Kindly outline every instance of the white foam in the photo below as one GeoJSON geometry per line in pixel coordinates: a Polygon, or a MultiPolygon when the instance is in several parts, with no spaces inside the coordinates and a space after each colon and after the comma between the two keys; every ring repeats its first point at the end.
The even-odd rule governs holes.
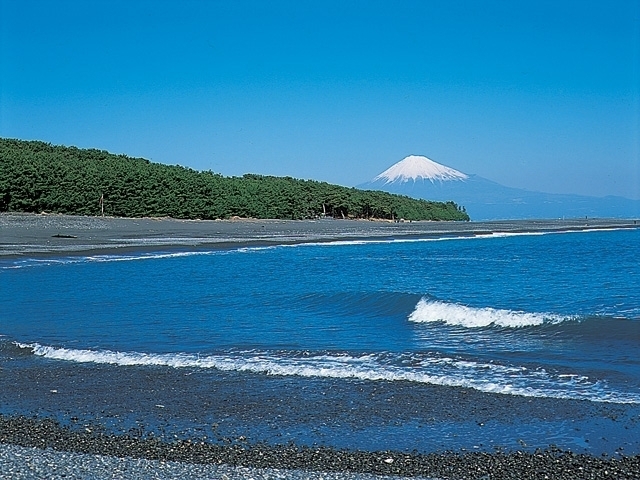
{"type": "Polygon", "coordinates": [[[603,229],[581,230],[561,230],[539,231],[501,232],[479,233],[471,231],[467,233],[456,235],[446,231],[422,232],[418,232],[430,236],[423,238],[387,238],[389,237],[351,240],[321,240],[305,241],[297,243],[267,246],[268,247],[247,247],[238,250],[247,251],[256,251],[268,249],[283,248],[317,247],[354,246],[377,244],[418,243],[424,243],[448,241],[474,240],[495,239],[513,237],[534,236],[539,236],[563,234],[622,230],[620,227],[603,229]]]}
{"type": "Polygon", "coordinates": [[[463,305],[432,300],[422,298],[417,304],[414,310],[408,317],[410,321],[422,323],[431,322],[441,322],[451,325],[470,328],[485,327],[493,325],[503,327],[517,328],[522,327],[540,325],[544,323],[557,323],[574,318],[544,313],[533,313],[487,307],[481,308],[474,308],[463,305]]]}
{"type": "Polygon", "coordinates": [[[209,368],[225,371],[248,372],[268,375],[352,379],[372,381],[405,381],[445,386],[472,388],[482,392],[533,397],[582,399],[599,402],[624,403],[640,403],[640,394],[612,391],[600,382],[591,380],[584,376],[571,374],[551,374],[542,369],[530,370],[525,367],[480,362],[438,356],[434,354],[365,354],[358,356],[346,354],[302,354],[298,352],[287,352],[273,353],[252,351],[203,356],[182,353],[158,354],[57,348],[36,344],[15,344],[20,347],[30,349],[36,355],[52,359],[84,363],[94,363],[127,366],[163,366],[175,368],[209,368]]]}
{"type": "Polygon", "coordinates": [[[196,251],[166,252],[158,252],[138,254],[113,254],[63,257],[57,258],[42,258],[22,259],[15,261],[15,263],[0,267],[0,269],[8,269],[25,268],[39,266],[62,265],[89,263],[100,263],[123,262],[151,260],[197,256],[220,255],[228,253],[230,251],[222,250],[200,250],[196,251]]]}
{"type": "Polygon", "coordinates": [[[163,252],[134,255],[96,255],[81,257],[78,258],[78,262],[111,262],[128,261],[149,260],[186,257],[211,255],[219,252],[213,251],[180,251],[182,252],[161,253],[163,252]]]}
{"type": "MultiPolygon", "coordinates": [[[[222,249],[173,252],[155,252],[142,254],[73,256],[66,257],[41,259],[31,258],[15,260],[10,260],[5,264],[0,266],[0,270],[27,268],[40,265],[68,264],[94,262],[103,263],[111,262],[153,260],[181,257],[215,255],[213,254],[246,253],[259,252],[281,248],[355,246],[374,244],[411,243],[490,239],[521,236],[536,236],[556,234],[583,233],[624,230],[624,228],[610,228],[598,228],[579,230],[542,231],[532,232],[506,232],[476,233],[472,231],[462,235],[451,235],[447,231],[437,232],[421,232],[426,235],[444,235],[424,238],[390,238],[386,237],[363,240],[329,240],[323,241],[318,239],[308,240],[303,238],[297,239],[287,239],[298,243],[283,244],[264,246],[254,246],[240,247],[233,249],[222,249]]],[[[242,239],[226,239],[230,242],[239,241],[242,239]]],[[[110,245],[115,248],[126,245],[110,245]]]]}

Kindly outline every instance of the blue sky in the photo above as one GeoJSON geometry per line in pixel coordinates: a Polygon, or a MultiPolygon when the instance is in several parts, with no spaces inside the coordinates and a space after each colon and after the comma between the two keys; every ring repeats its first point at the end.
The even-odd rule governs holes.
{"type": "Polygon", "coordinates": [[[408,154],[421,154],[448,166],[511,186],[550,192],[640,197],[640,2],[636,1],[374,1],[188,1],[64,1],[0,0],[0,136],[95,148],[230,175],[256,173],[311,178],[349,186],[365,182],[408,154]]]}

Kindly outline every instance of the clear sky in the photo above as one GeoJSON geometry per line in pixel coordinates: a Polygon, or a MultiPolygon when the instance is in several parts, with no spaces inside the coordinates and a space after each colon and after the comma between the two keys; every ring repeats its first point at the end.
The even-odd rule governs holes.
{"type": "Polygon", "coordinates": [[[567,1],[432,1],[266,0],[262,1],[0,0],[0,136],[95,148],[228,175],[255,173],[310,178],[351,186],[367,181],[408,154],[419,154],[462,171],[516,187],[549,192],[640,197],[640,4],[639,0],[567,1]]]}

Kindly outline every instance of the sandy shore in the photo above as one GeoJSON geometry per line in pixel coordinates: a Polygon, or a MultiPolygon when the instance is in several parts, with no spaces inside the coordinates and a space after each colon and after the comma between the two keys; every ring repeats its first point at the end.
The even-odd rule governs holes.
{"type": "Polygon", "coordinates": [[[211,249],[323,241],[419,238],[455,236],[468,236],[507,233],[541,232],[621,228],[640,228],[636,220],[605,219],[545,220],[530,220],[483,222],[410,222],[398,223],[378,221],[329,219],[298,221],[268,220],[239,220],[207,221],[145,218],[139,219],[56,215],[10,214],[0,214],[0,256],[44,255],[48,254],[111,253],[165,249],[211,249]]]}

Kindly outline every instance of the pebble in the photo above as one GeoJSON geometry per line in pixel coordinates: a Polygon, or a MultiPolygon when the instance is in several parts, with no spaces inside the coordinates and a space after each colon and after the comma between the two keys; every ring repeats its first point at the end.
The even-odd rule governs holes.
{"type": "Polygon", "coordinates": [[[301,447],[293,444],[276,446],[263,444],[245,445],[236,444],[218,445],[188,440],[167,440],[90,432],[62,427],[53,420],[22,417],[0,416],[0,454],[0,479],[55,478],[130,478],[134,479],[159,478],[224,478],[290,479],[344,479],[363,480],[390,476],[447,479],[536,479],[540,478],[565,479],[640,479],[640,456],[597,457],[554,449],[532,452],[475,452],[461,453],[449,452],[425,454],[388,451],[376,452],[334,449],[326,447],[301,447]]]}
{"type": "Polygon", "coordinates": [[[56,451],[52,449],[42,449],[5,444],[0,446],[0,480],[22,480],[33,479],[68,480],[72,479],[93,480],[119,479],[150,480],[180,479],[199,480],[219,479],[224,480],[377,480],[389,479],[393,477],[362,474],[312,472],[301,470],[263,469],[224,465],[210,465],[151,460],[136,458],[122,458],[99,455],[82,454],[56,451]]]}

